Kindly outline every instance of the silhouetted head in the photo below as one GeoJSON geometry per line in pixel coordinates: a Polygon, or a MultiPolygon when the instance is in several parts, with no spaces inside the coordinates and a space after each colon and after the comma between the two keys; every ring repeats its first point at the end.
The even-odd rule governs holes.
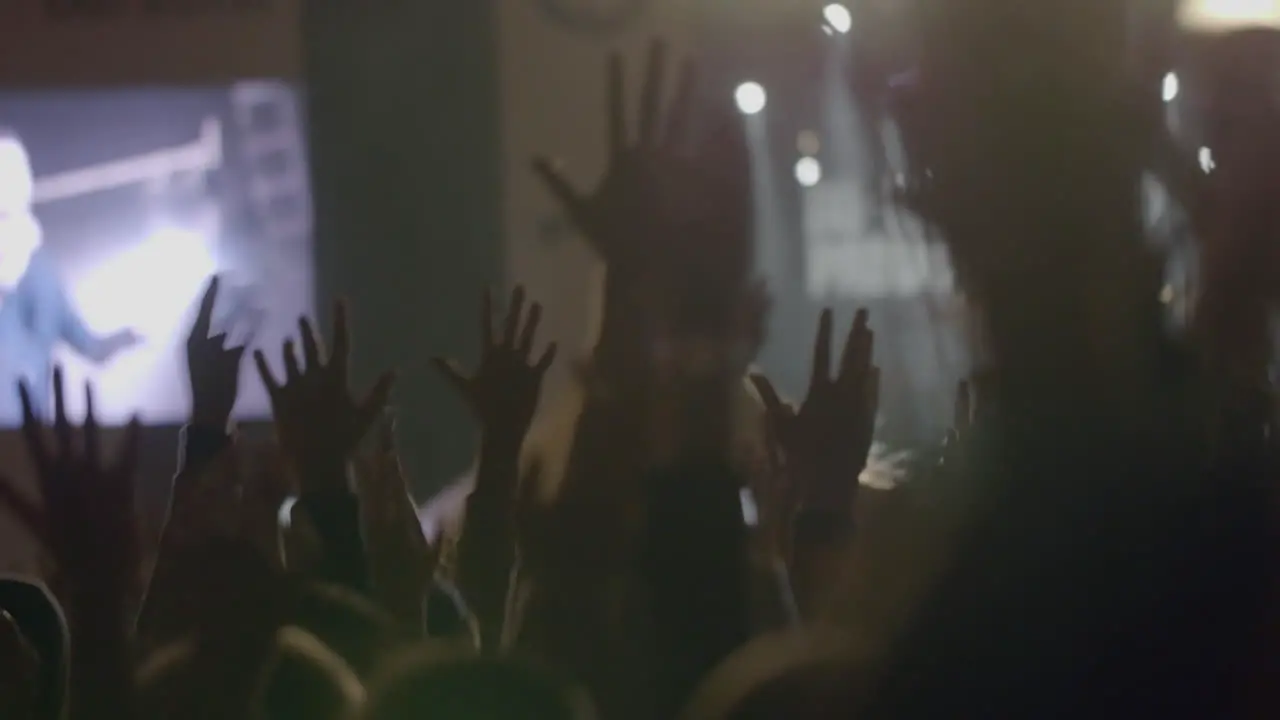
{"type": "Polygon", "coordinates": [[[424,646],[392,659],[369,687],[368,701],[361,716],[364,720],[418,720],[429,717],[447,720],[589,720],[595,716],[591,703],[583,690],[565,679],[542,668],[505,659],[492,659],[441,652],[438,648],[424,646]]]}
{"type": "Polygon", "coordinates": [[[11,620],[19,638],[34,652],[36,663],[31,685],[37,718],[53,720],[63,716],[66,701],[68,677],[69,635],[65,618],[59,605],[50,592],[43,585],[25,578],[0,577],[0,608],[11,620]]]}

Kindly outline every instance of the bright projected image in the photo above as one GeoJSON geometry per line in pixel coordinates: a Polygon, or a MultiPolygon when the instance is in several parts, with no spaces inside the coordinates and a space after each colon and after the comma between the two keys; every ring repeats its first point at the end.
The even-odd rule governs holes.
{"type": "MultiPolygon", "coordinates": [[[[295,329],[298,316],[312,312],[312,216],[301,100],[294,86],[276,81],[247,81],[219,87],[0,91],[0,426],[11,427],[21,421],[15,383],[24,378],[34,389],[34,403],[49,411],[51,366],[61,364],[72,389],[91,379],[95,388],[95,411],[104,422],[122,422],[135,413],[148,423],[184,422],[189,404],[184,347],[188,326],[205,284],[214,273],[223,279],[214,323],[233,343],[274,348],[295,329]]],[[[245,420],[269,418],[269,402],[249,362],[244,365],[236,417],[245,420]]],[[[83,392],[69,391],[71,412],[82,412],[83,392]]]]}

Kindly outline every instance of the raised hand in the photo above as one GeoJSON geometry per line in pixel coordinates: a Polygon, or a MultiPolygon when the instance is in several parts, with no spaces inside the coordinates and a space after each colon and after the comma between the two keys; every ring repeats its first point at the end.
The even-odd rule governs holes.
{"type": "Polygon", "coordinates": [[[541,304],[533,302],[525,316],[525,289],[518,285],[513,291],[500,336],[495,335],[491,294],[484,295],[481,323],[483,342],[479,365],[473,374],[466,374],[455,362],[437,358],[433,362],[438,371],[462,396],[481,425],[488,440],[519,444],[528,430],[538,403],[543,379],[556,356],[556,345],[551,342],[535,360],[533,347],[542,312],[541,304]]]}
{"type": "Polygon", "coordinates": [[[226,333],[211,335],[213,311],[218,297],[219,278],[215,276],[209,281],[186,343],[187,368],[192,397],[191,424],[218,430],[225,430],[237,397],[241,362],[245,350],[244,346],[228,347],[226,333]]]}
{"type": "Polygon", "coordinates": [[[788,473],[798,484],[804,506],[842,513],[851,511],[852,501],[871,446],[879,398],[879,369],[872,364],[873,334],[868,327],[866,310],[859,310],[846,341],[835,377],[831,372],[832,312],[828,309],[821,314],[814,352],[813,365],[808,392],[797,412],[783,402],[767,378],[756,373],[750,378],[765,404],[771,430],[784,455],[788,473]]]}
{"type": "Polygon", "coordinates": [[[624,107],[625,84],[622,58],[616,54],[609,59],[607,74],[608,167],[603,178],[593,192],[585,195],[576,190],[548,158],[535,158],[534,169],[562,205],[572,222],[607,263],[629,265],[641,259],[648,238],[637,234],[644,230],[633,222],[654,215],[658,185],[677,163],[677,144],[685,138],[692,115],[693,68],[687,64],[671,111],[665,121],[661,117],[660,108],[667,55],[665,47],[657,43],[651,48],[642,90],[638,132],[634,143],[628,137],[624,107]]]}
{"type": "Polygon", "coordinates": [[[481,322],[483,341],[479,366],[473,375],[466,375],[451,363],[436,359],[436,367],[463,395],[483,428],[475,485],[467,500],[462,533],[456,547],[455,579],[477,619],[483,649],[490,652],[499,648],[505,622],[509,580],[515,557],[517,494],[520,483],[519,454],[538,402],[543,379],[555,356],[555,344],[550,345],[534,360],[533,346],[542,308],[534,302],[525,318],[525,291],[519,285],[513,291],[500,336],[494,337],[492,300],[485,294],[481,322]]]}
{"type": "Polygon", "coordinates": [[[24,416],[23,430],[26,447],[35,469],[43,501],[43,510],[24,514],[38,518],[39,531],[56,562],[60,582],[54,583],[62,590],[97,592],[108,590],[124,594],[131,591],[138,569],[137,531],[134,504],[134,473],[138,442],[138,424],[135,418],[126,428],[121,455],[115,464],[105,464],[101,458],[99,430],[93,411],[92,389],[86,385],[86,413],[80,446],[76,447],[74,430],[66,414],[61,368],[55,368],[53,376],[54,406],[53,445],[46,444],[42,425],[34,413],[30,392],[24,384],[19,387],[24,416]]]}
{"type": "Polygon", "coordinates": [[[394,381],[394,373],[381,374],[370,393],[358,401],[352,397],[348,376],[350,345],[345,304],[338,303],[335,308],[332,353],[324,352],[309,320],[303,318],[299,321],[304,363],[299,365],[293,341],[286,341],[283,350],[285,380],[283,384],[275,378],[262,351],[255,351],[254,358],[260,375],[270,397],[281,448],[293,462],[303,491],[337,489],[345,484],[345,468],[357,446],[386,407],[394,381]]]}
{"type": "MultiPolygon", "coordinates": [[[[629,137],[624,108],[625,85],[622,58],[615,54],[608,63],[607,86],[608,165],[602,180],[590,194],[579,193],[550,160],[542,156],[534,160],[534,169],[565,210],[572,222],[612,270],[633,275],[670,260],[654,250],[664,241],[682,245],[681,251],[724,249],[709,236],[726,228],[700,223],[701,242],[694,243],[671,230],[695,215],[705,220],[709,211],[720,219],[733,218],[732,233],[745,230],[743,199],[723,190],[749,192],[749,161],[740,120],[726,101],[710,119],[706,142],[696,143],[692,133],[695,117],[695,67],[687,61],[683,66],[673,100],[665,117],[661,110],[668,51],[663,42],[652,43],[641,89],[638,125],[634,139],[629,137]]],[[[728,275],[736,274],[728,268],[721,268],[728,275]]]]}
{"type": "Polygon", "coordinates": [[[34,413],[29,389],[24,384],[19,387],[24,417],[23,434],[43,498],[43,510],[23,513],[38,522],[37,531],[53,557],[57,568],[55,585],[67,611],[78,649],[71,657],[71,719],[105,716],[130,717],[132,707],[127,606],[138,578],[139,559],[134,501],[134,472],[138,446],[138,422],[131,421],[124,434],[121,457],[113,464],[103,462],[91,389],[86,385],[86,416],[77,448],[74,429],[66,416],[61,368],[55,368],[53,376],[54,405],[53,444],[46,443],[44,429],[34,413]]]}

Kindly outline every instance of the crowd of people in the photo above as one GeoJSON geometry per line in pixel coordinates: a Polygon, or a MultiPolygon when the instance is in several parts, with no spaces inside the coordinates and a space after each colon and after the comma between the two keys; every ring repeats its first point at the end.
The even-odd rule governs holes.
{"type": "MultiPolygon", "coordinates": [[[[135,501],[136,425],[127,431],[117,458],[105,457],[91,397],[79,427],[65,412],[69,389],[55,370],[51,416],[39,413],[34,388],[21,387],[25,438],[41,497],[0,484],[4,511],[38,538],[50,561],[48,576],[0,578],[0,717],[24,720],[523,718],[529,720],[895,717],[1271,717],[1275,683],[1271,480],[1275,454],[1269,386],[1199,345],[1229,346],[1225,333],[1169,334],[1139,242],[1096,286],[1049,282],[1103,256],[1053,250],[1095,225],[1068,222],[1055,205],[1025,201],[1044,187],[938,143],[927,205],[960,264],[990,365],[958,385],[955,420],[934,468],[887,493],[859,489],[880,411],[872,318],[862,311],[843,329],[828,310],[818,316],[807,392],[790,404],[751,363],[764,338],[769,296],[752,274],[750,172],[741,121],[729,106],[702,107],[692,66],[684,67],[665,111],[667,53],[656,45],[645,70],[635,127],[625,122],[623,64],[608,66],[608,170],[592,192],[578,191],[548,159],[533,168],[607,267],[601,326],[588,354],[572,358],[538,335],[542,307],[518,285],[504,303],[483,297],[479,364],[435,363],[472,412],[482,441],[462,504],[428,537],[398,460],[391,371],[360,393],[350,384],[348,309],[338,303],[327,342],[306,317],[281,352],[252,354],[274,409],[275,443],[255,448],[230,425],[246,351],[210,329],[219,280],[211,280],[185,345],[192,403],[159,547],[142,547],[135,501]],[[1002,181],[1017,230],[1052,227],[1031,255],[999,240],[1008,228],[975,210],[1002,181]],[[540,408],[542,381],[555,362],[571,366],[573,388],[540,408]],[[1096,291],[1104,304],[1069,304],[1096,291]],[[1027,260],[1043,253],[1069,270],[1027,260]]],[[[1098,140],[1083,134],[1027,163],[1098,140]]],[[[1061,201],[1078,213],[1104,186],[1061,201]]],[[[1134,229],[1123,222],[1100,223],[1113,240],[1134,229]]]]}

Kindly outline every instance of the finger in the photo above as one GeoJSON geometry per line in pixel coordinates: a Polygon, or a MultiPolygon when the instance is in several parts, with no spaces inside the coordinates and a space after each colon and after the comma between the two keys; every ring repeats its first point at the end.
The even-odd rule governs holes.
{"type": "Polygon", "coordinates": [[[482,342],[482,349],[487,350],[493,346],[494,342],[493,314],[492,299],[492,291],[486,289],[482,299],[482,315],[481,320],[482,342]]]}
{"type": "Polygon", "coordinates": [[[690,127],[693,114],[694,98],[697,76],[696,66],[692,61],[686,60],[682,64],[676,92],[668,113],[667,125],[662,134],[662,142],[669,147],[674,146],[683,150],[688,148],[690,127]]]}
{"type": "Polygon", "coordinates": [[[321,353],[318,340],[310,320],[304,316],[299,318],[298,324],[303,351],[304,367],[308,370],[317,369],[321,364],[321,353]]]}
{"type": "Polygon", "coordinates": [[[53,373],[54,412],[54,424],[55,440],[57,447],[56,451],[60,456],[67,457],[71,452],[73,443],[71,426],[66,414],[64,393],[63,374],[61,366],[55,366],[53,373]]]}
{"type": "Polygon", "coordinates": [[[288,340],[284,343],[283,350],[283,355],[285,370],[285,380],[286,384],[293,383],[299,380],[301,376],[301,372],[298,361],[293,340],[288,340]]]}
{"type": "Polygon", "coordinates": [[[557,344],[553,342],[549,344],[535,366],[535,371],[539,376],[544,375],[553,363],[557,353],[557,344]]]}
{"type": "Polygon", "coordinates": [[[831,308],[825,308],[820,315],[818,330],[816,336],[813,354],[809,389],[810,393],[830,381],[831,347],[833,316],[831,308]]]}
{"type": "Polygon", "coordinates": [[[85,386],[85,416],[83,428],[85,455],[89,462],[96,464],[99,460],[100,442],[98,426],[95,418],[93,392],[92,385],[86,381],[85,386]]]}
{"type": "Polygon", "coordinates": [[[232,347],[234,348],[227,349],[230,358],[235,367],[239,368],[246,350],[245,346],[232,347]]]}
{"type": "Polygon", "coordinates": [[[851,326],[843,349],[838,373],[840,378],[846,378],[860,374],[865,368],[868,356],[867,346],[867,328],[868,316],[866,310],[860,308],[856,313],[855,318],[851,326]]]}
{"type": "Polygon", "coordinates": [[[433,357],[431,361],[432,365],[443,378],[452,385],[457,392],[465,399],[470,399],[471,389],[471,379],[463,369],[454,361],[439,357],[433,357]]]}
{"type": "Polygon", "coordinates": [[[540,303],[534,302],[531,306],[529,312],[528,317],[521,332],[518,342],[517,348],[522,357],[528,358],[532,352],[532,348],[541,319],[542,313],[542,307],[540,303]]]}
{"type": "Polygon", "coordinates": [[[607,105],[606,109],[608,128],[608,150],[611,157],[617,157],[625,152],[627,145],[625,118],[624,86],[625,84],[622,57],[616,52],[610,55],[607,66],[607,105]]]}
{"type": "Polygon", "coordinates": [[[750,381],[764,404],[766,412],[769,416],[773,417],[782,412],[785,405],[769,379],[761,373],[752,373],[749,377],[750,381]]]}
{"type": "Polygon", "coordinates": [[[255,350],[254,355],[254,360],[260,377],[270,397],[274,401],[280,390],[280,384],[273,374],[268,364],[264,353],[260,350],[255,350]]]}
{"type": "Polygon", "coordinates": [[[380,376],[373,387],[362,402],[357,406],[356,427],[357,437],[352,440],[357,440],[365,434],[374,422],[385,412],[395,380],[395,373],[387,372],[380,376]]]}
{"type": "Polygon", "coordinates": [[[329,365],[335,376],[345,381],[348,376],[350,353],[350,336],[348,310],[347,303],[342,300],[337,300],[334,305],[333,334],[333,345],[332,352],[329,358],[329,365]]]}
{"type": "Polygon", "coordinates": [[[517,285],[512,292],[503,330],[502,345],[506,348],[513,348],[515,344],[518,330],[523,313],[525,297],[525,291],[522,285],[517,285]]]}
{"type": "Polygon", "coordinates": [[[953,428],[957,430],[967,428],[970,424],[972,420],[972,401],[970,391],[970,385],[968,381],[962,380],[957,385],[954,407],[953,428]]]}
{"type": "Polygon", "coordinates": [[[133,416],[126,426],[120,444],[120,451],[115,466],[116,473],[120,474],[121,490],[124,494],[123,500],[127,501],[127,507],[132,508],[134,486],[133,479],[140,448],[140,439],[141,423],[137,416],[133,416]]]}
{"type": "Polygon", "coordinates": [[[648,55],[647,65],[643,82],[641,98],[639,136],[638,141],[641,146],[649,147],[656,144],[658,137],[660,110],[662,95],[663,81],[666,71],[667,47],[661,40],[656,40],[651,43],[648,55]]]}
{"type": "Polygon", "coordinates": [[[536,157],[533,162],[534,171],[578,230],[584,230],[588,222],[587,203],[583,197],[562,174],[549,159],[542,157],[536,157]]]}
{"type": "Polygon", "coordinates": [[[209,281],[202,298],[196,318],[191,329],[189,339],[195,341],[202,340],[208,337],[211,329],[213,311],[215,306],[219,287],[219,277],[215,274],[209,281]]]}
{"type": "Polygon", "coordinates": [[[22,429],[28,452],[37,470],[42,477],[48,474],[50,467],[50,462],[44,444],[41,421],[36,417],[33,407],[30,390],[27,383],[24,379],[18,383],[18,390],[23,416],[23,424],[22,429]]]}

